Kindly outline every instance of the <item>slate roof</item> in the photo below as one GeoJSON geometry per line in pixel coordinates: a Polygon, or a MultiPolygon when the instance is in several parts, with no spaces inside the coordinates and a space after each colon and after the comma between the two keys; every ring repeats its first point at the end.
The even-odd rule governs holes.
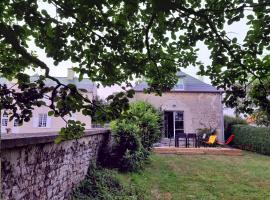
{"type": "MultiPolygon", "coordinates": [[[[96,88],[95,82],[94,84],[90,79],[85,78],[80,81],[75,77],[72,79],[70,80],[66,78],[68,77],[54,77],[56,78],[62,83],[66,85],[68,84],[72,84],[76,85],[78,89],[84,89],[88,91],[89,92],[95,92],[96,88]]],[[[57,84],[52,80],[50,79],[46,79],[45,84],[48,86],[53,86],[57,84]]],[[[8,80],[4,78],[0,78],[0,84],[8,83],[9,82],[8,80]]],[[[34,81],[38,79],[38,75],[34,75],[30,77],[31,82],[32,81],[34,81]]]]}
{"type": "MultiPolygon", "coordinates": [[[[179,77],[179,81],[171,91],[172,92],[194,92],[198,93],[202,92],[211,93],[220,93],[223,91],[219,90],[218,90],[213,86],[195,78],[183,72],[178,72],[177,75],[179,77]]],[[[147,88],[148,86],[146,82],[142,82],[142,83],[137,84],[134,88],[135,91],[140,92],[147,88]]]]}

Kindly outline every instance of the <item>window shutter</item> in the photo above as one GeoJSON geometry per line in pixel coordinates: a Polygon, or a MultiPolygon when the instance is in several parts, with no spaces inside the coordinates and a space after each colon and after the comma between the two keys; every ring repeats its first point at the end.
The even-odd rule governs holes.
{"type": "Polygon", "coordinates": [[[48,116],[47,117],[47,126],[45,127],[50,128],[51,128],[51,123],[52,119],[51,121],[52,118],[48,116]]]}
{"type": "Polygon", "coordinates": [[[36,128],[38,127],[38,117],[33,117],[33,127],[36,128]]]}

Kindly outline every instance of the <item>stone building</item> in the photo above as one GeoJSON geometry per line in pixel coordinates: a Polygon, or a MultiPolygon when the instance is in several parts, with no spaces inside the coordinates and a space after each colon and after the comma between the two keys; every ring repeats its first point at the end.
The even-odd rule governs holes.
{"type": "Polygon", "coordinates": [[[161,97],[154,94],[149,94],[143,93],[144,89],[148,87],[146,82],[139,83],[134,87],[135,95],[133,100],[138,101],[145,101],[151,104],[156,108],[160,110],[164,113],[164,138],[174,138],[176,133],[195,133],[202,128],[207,128],[216,129],[218,134],[218,141],[224,141],[223,107],[222,104],[222,91],[218,90],[214,87],[199,80],[183,72],[178,72],[177,75],[179,78],[178,82],[170,92],[163,93],[161,97]]]}
{"type": "MultiPolygon", "coordinates": [[[[19,126],[18,122],[17,122],[16,118],[9,122],[9,116],[8,112],[1,111],[1,133],[6,135],[7,131],[10,134],[33,133],[52,132],[59,131],[61,128],[66,126],[66,122],[60,117],[48,116],[49,107],[43,106],[39,107],[35,107],[33,111],[33,116],[29,122],[24,122],[22,126],[19,126]]],[[[93,82],[86,78],[80,81],[74,76],[74,72],[72,69],[68,69],[67,77],[56,77],[60,82],[66,85],[68,84],[72,84],[76,85],[78,89],[84,89],[83,95],[88,97],[91,101],[97,94],[97,87],[93,82]]],[[[65,116],[65,120],[77,120],[82,122],[86,124],[85,128],[90,130],[91,126],[91,117],[83,115],[83,114],[78,112],[71,115],[73,116],[65,116]]],[[[11,87],[15,84],[3,78],[0,78],[0,84],[6,84],[11,87]]],[[[44,83],[48,86],[54,86],[56,83],[48,78],[44,83]]],[[[35,76],[31,76],[30,80],[34,81],[38,79],[38,75],[33,75],[35,76]]],[[[44,101],[49,103],[47,99],[44,99],[44,101]]]]}

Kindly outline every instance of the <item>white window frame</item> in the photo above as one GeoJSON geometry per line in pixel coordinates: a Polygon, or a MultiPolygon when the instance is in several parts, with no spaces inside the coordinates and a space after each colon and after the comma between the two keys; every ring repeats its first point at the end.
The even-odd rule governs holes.
{"type": "Polygon", "coordinates": [[[14,118],[13,123],[13,127],[18,127],[19,126],[19,122],[17,118],[14,118]]]}
{"type": "Polygon", "coordinates": [[[175,139],[176,131],[183,131],[184,134],[185,132],[184,118],[185,116],[184,115],[184,111],[174,111],[173,114],[173,122],[174,126],[173,124],[174,128],[174,137],[175,139]],[[183,122],[183,129],[176,129],[176,121],[183,122]],[[183,118],[181,119],[176,119],[177,112],[178,113],[182,113],[183,118]]]}
{"type": "Polygon", "coordinates": [[[8,114],[4,112],[2,115],[1,126],[6,127],[7,127],[8,123],[8,114]]]}
{"type": "Polygon", "coordinates": [[[47,128],[48,124],[48,115],[45,113],[41,113],[39,114],[38,115],[38,126],[36,127],[41,128],[47,128]]]}

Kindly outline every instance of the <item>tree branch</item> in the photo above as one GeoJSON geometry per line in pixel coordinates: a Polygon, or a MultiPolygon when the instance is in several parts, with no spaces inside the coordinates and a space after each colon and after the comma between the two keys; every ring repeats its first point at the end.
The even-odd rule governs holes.
{"type": "Polygon", "coordinates": [[[155,60],[153,58],[151,54],[150,46],[149,41],[149,34],[150,30],[153,25],[154,19],[155,21],[156,14],[154,11],[153,13],[145,30],[145,44],[147,51],[148,59],[153,62],[156,68],[159,78],[161,78],[161,75],[155,60]]]}
{"type": "Polygon", "coordinates": [[[54,81],[59,85],[63,85],[59,80],[54,77],[50,76],[49,73],[50,71],[48,66],[43,62],[37,58],[28,53],[26,49],[20,45],[20,43],[15,32],[11,27],[4,24],[5,23],[0,23],[0,33],[4,38],[7,43],[11,45],[14,50],[15,50],[17,54],[19,54],[31,63],[34,64],[35,64],[40,67],[40,68],[45,70],[45,76],[50,79],[54,81]]]}

